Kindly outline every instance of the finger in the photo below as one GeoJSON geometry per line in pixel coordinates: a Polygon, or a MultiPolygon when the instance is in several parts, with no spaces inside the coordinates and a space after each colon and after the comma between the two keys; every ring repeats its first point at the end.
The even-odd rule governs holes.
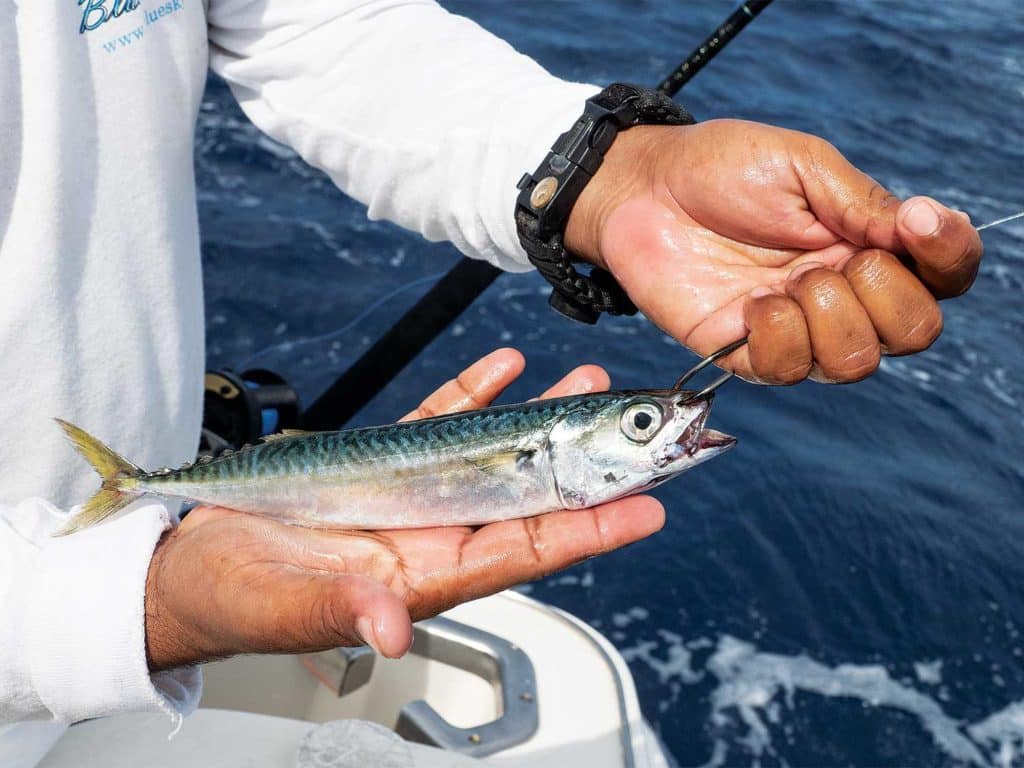
{"type": "Polygon", "coordinates": [[[412,623],[403,600],[382,583],[364,576],[346,575],[318,575],[300,571],[285,579],[265,586],[263,613],[271,623],[266,632],[269,642],[279,646],[270,650],[287,652],[306,651],[365,644],[387,658],[397,658],[405,654],[412,645],[412,623]]]}
{"type": "Polygon", "coordinates": [[[511,348],[503,348],[493,352],[476,362],[453,379],[448,381],[423,401],[419,407],[405,416],[401,421],[418,419],[486,407],[508,386],[520,375],[525,367],[525,360],[519,351],[511,348]]]}
{"type": "Polygon", "coordinates": [[[766,290],[754,292],[744,308],[744,318],[749,331],[747,348],[750,368],[754,378],[761,383],[783,385],[794,384],[805,379],[811,372],[813,360],[809,331],[801,307],[794,299],[766,290]]]}
{"type": "Polygon", "coordinates": [[[570,372],[557,383],[544,392],[539,399],[547,399],[564,396],[586,394],[592,392],[606,391],[610,385],[610,377],[604,369],[595,365],[583,365],[570,372]]]}
{"type": "Polygon", "coordinates": [[[983,251],[980,235],[965,214],[953,211],[927,197],[914,197],[903,203],[897,216],[899,237],[912,258],[916,272],[938,298],[946,298],[962,294],[971,286],[978,272],[983,251]]]}
{"type": "Polygon", "coordinates": [[[866,311],[887,354],[898,355],[910,354],[927,348],[940,335],[943,325],[942,314],[937,302],[930,292],[895,256],[882,250],[872,249],[857,254],[846,263],[843,273],[857,298],[866,311]]]}
{"type": "Polygon", "coordinates": [[[810,136],[805,136],[804,151],[794,154],[794,164],[800,177],[805,194],[812,211],[825,226],[849,241],[863,247],[876,247],[898,252],[900,244],[896,229],[896,218],[900,200],[872,178],[855,167],[833,146],[826,141],[810,136]]]}
{"type": "Polygon", "coordinates": [[[815,364],[814,373],[818,379],[836,383],[857,381],[866,377],[877,369],[880,359],[880,342],[868,315],[843,275],[832,270],[819,268],[808,270],[786,284],[787,294],[799,304],[805,318],[815,364]]]}
{"type": "Polygon", "coordinates": [[[660,530],[664,524],[664,509],[658,501],[649,496],[634,496],[590,509],[559,511],[531,518],[489,524],[463,539],[458,568],[430,572],[416,586],[417,598],[413,601],[412,610],[414,617],[430,615],[457,603],[485,596],[521,583],[537,579],[590,557],[616,549],[644,538],[660,530]]]}

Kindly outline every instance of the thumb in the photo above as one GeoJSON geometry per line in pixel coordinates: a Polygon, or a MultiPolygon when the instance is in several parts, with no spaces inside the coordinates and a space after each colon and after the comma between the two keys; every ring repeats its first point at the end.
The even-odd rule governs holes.
{"type": "Polygon", "coordinates": [[[809,207],[818,220],[830,230],[846,240],[862,247],[878,248],[892,252],[903,252],[896,226],[896,217],[901,201],[875,180],[855,167],[831,144],[817,137],[805,136],[804,152],[794,156],[794,164],[802,183],[809,207]]]}
{"type": "Polygon", "coordinates": [[[343,576],[318,576],[309,581],[287,608],[295,627],[301,627],[304,637],[299,640],[299,645],[318,648],[327,648],[357,644],[366,644],[379,654],[389,658],[402,657],[411,647],[413,637],[411,620],[404,602],[382,583],[367,577],[347,575],[343,576]]]}
{"type": "Polygon", "coordinates": [[[925,283],[936,297],[945,298],[960,295],[970,287],[978,272],[983,249],[981,238],[967,215],[948,208],[933,199],[925,197],[912,197],[900,206],[898,220],[899,236],[914,264],[914,270],[921,281],[925,283]]]}

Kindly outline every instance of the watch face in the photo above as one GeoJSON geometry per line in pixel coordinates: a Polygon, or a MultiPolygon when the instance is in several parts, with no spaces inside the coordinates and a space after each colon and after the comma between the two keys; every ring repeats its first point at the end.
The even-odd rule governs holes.
{"type": "MultiPolygon", "coordinates": [[[[536,210],[544,208],[553,198],[558,187],[558,180],[553,176],[546,176],[537,183],[530,195],[530,205],[536,210]]],[[[569,162],[566,161],[566,168],[569,162]]]]}

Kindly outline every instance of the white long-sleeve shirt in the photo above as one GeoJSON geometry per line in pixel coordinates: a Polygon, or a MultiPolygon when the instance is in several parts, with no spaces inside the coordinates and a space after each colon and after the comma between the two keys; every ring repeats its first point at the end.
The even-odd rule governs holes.
{"type": "MultiPolygon", "coordinates": [[[[429,0],[0,0],[0,448],[0,723],[33,718],[63,722],[145,707],[185,713],[197,700],[199,677],[192,669],[151,677],[145,666],[142,600],[148,559],[169,518],[166,510],[153,504],[89,532],[56,541],[46,535],[66,509],[87,499],[98,483],[50,420],[56,415],[80,425],[143,467],[174,466],[194,456],[201,417],[204,352],[199,244],[192,159],[193,129],[209,65],[227,79],[246,113],[261,128],[328,173],[344,191],[368,205],[370,216],[386,218],[508,269],[526,268],[513,228],[514,182],[537,163],[556,136],[573,122],[594,87],[563,82],[468,20],[450,14],[429,0]]],[[[13,743],[10,729],[0,733],[0,760],[13,743]]]]}

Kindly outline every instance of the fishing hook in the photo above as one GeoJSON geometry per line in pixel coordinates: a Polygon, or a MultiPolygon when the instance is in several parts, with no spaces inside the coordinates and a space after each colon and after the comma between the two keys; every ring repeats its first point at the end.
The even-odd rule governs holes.
{"type": "MultiPolygon", "coordinates": [[[[748,343],[748,339],[744,337],[708,355],[686,372],[674,385],[673,391],[680,391],[686,383],[706,367],[737,350],[748,343]]],[[[735,374],[730,371],[726,371],[707,386],[698,392],[686,398],[685,402],[689,402],[703,398],[709,395],[731,378],[735,374]]]]}

